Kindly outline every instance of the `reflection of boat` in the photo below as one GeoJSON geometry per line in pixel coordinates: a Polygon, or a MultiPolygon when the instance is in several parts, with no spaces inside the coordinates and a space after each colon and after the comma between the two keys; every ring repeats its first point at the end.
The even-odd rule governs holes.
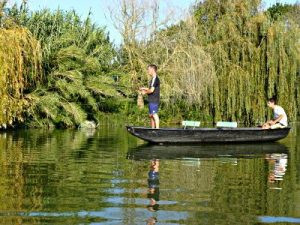
{"type": "Polygon", "coordinates": [[[259,156],[270,153],[286,153],[289,151],[285,145],[278,143],[263,143],[259,144],[227,144],[221,145],[216,144],[194,145],[153,145],[147,144],[141,145],[128,150],[128,158],[137,160],[158,158],[156,159],[166,159],[189,158],[210,158],[222,156],[235,157],[239,158],[253,156],[259,156]]]}
{"type": "Polygon", "coordinates": [[[248,142],[267,142],[279,140],[286,137],[288,135],[290,128],[272,129],[250,128],[195,128],[191,129],[177,128],[167,128],[155,129],[143,127],[127,126],[127,131],[133,135],[143,140],[147,141],[151,143],[213,143],[217,142],[221,143],[248,142]]]}

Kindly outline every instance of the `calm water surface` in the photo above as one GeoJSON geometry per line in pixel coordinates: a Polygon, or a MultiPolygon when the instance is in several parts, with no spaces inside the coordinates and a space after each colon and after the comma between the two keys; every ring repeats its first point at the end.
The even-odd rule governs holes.
{"type": "Polygon", "coordinates": [[[74,130],[30,130],[4,133],[0,133],[0,224],[12,225],[19,224],[91,224],[122,224],[126,225],[145,224],[208,224],[300,224],[300,124],[294,124],[293,129],[288,137],[279,143],[243,145],[168,146],[154,146],[148,145],[127,134],[123,126],[101,126],[95,132],[74,130]]]}

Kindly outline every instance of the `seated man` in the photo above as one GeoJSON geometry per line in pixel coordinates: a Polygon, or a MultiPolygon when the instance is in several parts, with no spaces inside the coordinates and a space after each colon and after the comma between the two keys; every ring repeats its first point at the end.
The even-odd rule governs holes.
{"type": "Polygon", "coordinates": [[[284,110],[281,106],[276,105],[276,101],[275,98],[270,98],[267,103],[268,106],[273,109],[274,115],[274,119],[268,121],[261,127],[264,129],[270,129],[282,128],[287,127],[288,123],[287,122],[287,116],[284,110]]]}

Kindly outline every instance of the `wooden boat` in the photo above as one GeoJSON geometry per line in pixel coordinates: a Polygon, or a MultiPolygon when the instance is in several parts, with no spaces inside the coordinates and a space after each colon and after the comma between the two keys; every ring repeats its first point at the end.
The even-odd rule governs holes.
{"type": "Polygon", "coordinates": [[[290,130],[289,127],[277,129],[265,129],[253,127],[254,128],[166,128],[156,129],[143,127],[131,126],[127,126],[127,131],[133,135],[137,137],[150,143],[158,144],[163,143],[169,144],[186,143],[232,143],[255,142],[267,142],[276,141],[285,138],[288,134],[290,130]]]}

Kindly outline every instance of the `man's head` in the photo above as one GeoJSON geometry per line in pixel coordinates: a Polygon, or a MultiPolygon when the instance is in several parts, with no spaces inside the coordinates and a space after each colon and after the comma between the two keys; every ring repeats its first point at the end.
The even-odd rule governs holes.
{"type": "Polygon", "coordinates": [[[155,75],[156,75],[157,70],[157,66],[154,64],[150,64],[149,66],[148,64],[147,71],[148,69],[148,74],[152,76],[155,75]]]}
{"type": "Polygon", "coordinates": [[[272,98],[269,98],[267,104],[270,108],[274,108],[274,107],[276,104],[276,100],[273,96],[272,98]]]}

